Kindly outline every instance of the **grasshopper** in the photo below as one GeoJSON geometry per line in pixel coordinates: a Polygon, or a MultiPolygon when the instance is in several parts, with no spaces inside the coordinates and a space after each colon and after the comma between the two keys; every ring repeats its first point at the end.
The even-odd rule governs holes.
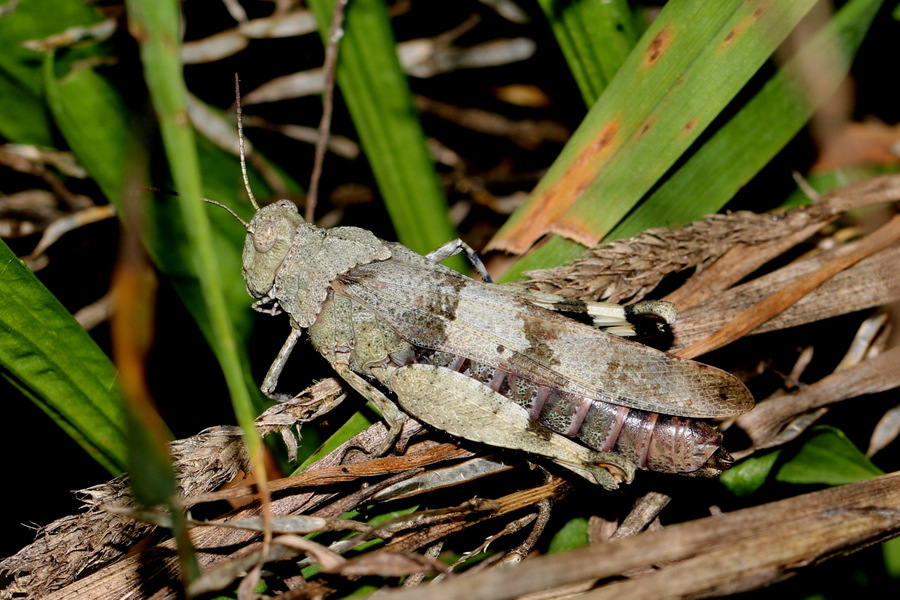
{"type": "Polygon", "coordinates": [[[390,430],[378,453],[384,453],[395,443],[407,414],[435,428],[464,439],[540,455],[610,490],[632,479],[636,468],[714,477],[732,463],[717,429],[698,418],[735,416],[753,408],[753,397],[740,381],[720,369],[672,356],[586,324],[566,314],[589,315],[600,325],[622,327],[644,314],[672,322],[675,312],[669,303],[648,301],[627,307],[567,299],[554,295],[491,282],[475,253],[458,239],[424,256],[356,227],[319,228],[305,221],[292,201],[280,200],[259,209],[248,224],[243,255],[243,275],[255,310],[273,315],[285,311],[290,317],[291,331],[260,387],[267,396],[280,402],[291,398],[275,389],[289,356],[306,329],[312,344],[350,386],[378,407],[390,430]],[[438,261],[464,251],[486,281],[479,282],[441,265],[438,261]]]}
{"type": "Polygon", "coordinates": [[[261,389],[271,400],[286,401],[293,397],[276,391],[279,376],[305,328],[314,347],[349,385],[377,407],[388,425],[388,434],[376,454],[386,453],[396,441],[408,414],[430,426],[467,440],[540,455],[609,490],[633,479],[635,468],[713,477],[733,463],[716,428],[698,418],[737,416],[753,408],[754,400],[745,386],[730,374],[710,366],[679,358],[620,337],[634,334],[633,324],[648,316],[671,324],[676,317],[671,302],[645,301],[628,306],[570,300],[560,296],[492,282],[476,253],[459,238],[424,256],[354,226],[323,229],[305,221],[292,201],[282,199],[258,208],[247,178],[239,92],[237,110],[241,165],[245,188],[257,212],[248,224],[222,203],[206,200],[230,212],[247,230],[242,258],[242,273],[255,310],[272,315],[287,312],[292,330],[265,377],[261,389]],[[463,252],[483,278],[482,283],[441,265],[440,261],[463,252]],[[587,317],[600,330],[571,317],[587,317]]]}

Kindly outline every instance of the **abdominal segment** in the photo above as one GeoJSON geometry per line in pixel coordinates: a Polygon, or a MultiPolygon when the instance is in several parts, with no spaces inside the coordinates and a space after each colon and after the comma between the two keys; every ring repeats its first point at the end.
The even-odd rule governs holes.
{"type": "Polygon", "coordinates": [[[731,458],[722,447],[722,437],[716,428],[707,423],[693,419],[632,409],[610,402],[586,398],[563,392],[524,378],[514,376],[487,365],[442,352],[427,351],[418,355],[416,362],[451,368],[474,378],[528,410],[533,420],[553,431],[579,440],[586,445],[597,450],[619,453],[640,468],[662,472],[714,476],[731,465],[731,458]]]}

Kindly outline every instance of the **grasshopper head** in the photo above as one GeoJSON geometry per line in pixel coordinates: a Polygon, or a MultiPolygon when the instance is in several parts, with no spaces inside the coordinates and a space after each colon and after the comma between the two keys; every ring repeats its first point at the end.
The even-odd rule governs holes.
{"type": "Polygon", "coordinates": [[[278,270],[282,264],[291,246],[297,227],[305,222],[294,203],[288,200],[282,199],[259,209],[247,227],[247,234],[243,251],[242,270],[248,291],[254,298],[262,298],[268,294],[273,287],[278,270]]]}

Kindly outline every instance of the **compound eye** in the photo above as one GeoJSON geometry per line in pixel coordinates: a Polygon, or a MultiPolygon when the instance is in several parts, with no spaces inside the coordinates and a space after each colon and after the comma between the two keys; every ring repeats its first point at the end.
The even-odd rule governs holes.
{"type": "Polygon", "coordinates": [[[273,247],[277,238],[277,231],[273,222],[269,221],[263,221],[256,225],[253,235],[255,248],[259,253],[265,253],[273,247]]]}

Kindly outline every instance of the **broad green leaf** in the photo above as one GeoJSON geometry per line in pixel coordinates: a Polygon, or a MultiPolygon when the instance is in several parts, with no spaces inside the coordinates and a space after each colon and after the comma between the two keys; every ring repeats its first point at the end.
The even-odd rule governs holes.
{"type": "Polygon", "coordinates": [[[127,460],[125,423],[123,418],[115,368],[82,327],[4,243],[0,242],[0,374],[30,398],[65,430],[92,456],[114,475],[124,471],[127,460]]]}
{"type": "MultiPolygon", "coordinates": [[[[400,242],[420,253],[426,253],[459,236],[449,221],[448,209],[413,102],[406,77],[399,65],[389,15],[383,0],[354,0],[347,5],[337,67],[337,82],[350,113],[400,242]]],[[[312,0],[309,4],[317,17],[323,39],[327,38],[334,0],[312,0]]],[[[459,270],[465,269],[465,260],[457,255],[445,263],[459,270]]]]}
{"type": "Polygon", "coordinates": [[[625,0],[614,0],[603,2],[558,2],[554,0],[539,0],[538,2],[548,21],[587,106],[592,106],[613,78],[631,51],[638,38],[631,10],[625,0]]]}
{"type": "MultiPolygon", "coordinates": [[[[590,246],[604,237],[642,198],[734,98],[814,2],[805,1],[766,5],[764,11],[749,3],[705,3],[675,2],[667,4],[608,87],[529,199],[499,231],[490,247],[518,251],[536,242],[552,222],[554,230],[590,246]]],[[[524,268],[536,268],[547,254],[560,252],[560,244],[548,244],[533,251],[524,266],[517,266],[504,279],[515,277],[524,268]]],[[[567,240],[562,253],[573,259],[583,248],[567,240]]]]}
{"type": "Polygon", "coordinates": [[[762,455],[748,458],[720,475],[719,479],[735,496],[746,496],[751,494],[763,485],[771,472],[781,452],[780,449],[762,455]]]}
{"type": "Polygon", "coordinates": [[[553,536],[549,544],[548,553],[552,553],[570,550],[587,546],[589,542],[588,533],[588,522],[586,518],[579,517],[570,520],[563,525],[553,536]]]}
{"type": "Polygon", "coordinates": [[[882,474],[880,470],[852,444],[840,430],[825,425],[813,428],[811,437],[805,441],[796,454],[782,464],[778,464],[778,460],[783,454],[783,450],[779,449],[747,459],[721,475],[719,479],[734,495],[743,496],[752,494],[763,484],[771,473],[775,471],[775,480],[788,483],[839,485],[882,474]]]}
{"type": "Polygon", "coordinates": [[[819,426],[812,429],[811,436],[800,448],[796,455],[782,465],[776,475],[776,480],[787,483],[841,485],[884,474],[839,430],[828,426],[819,426]]]}
{"type": "MultiPolygon", "coordinates": [[[[40,73],[41,54],[23,46],[23,42],[43,39],[62,32],[69,28],[90,26],[102,21],[102,15],[89,4],[76,0],[0,0],[0,5],[5,6],[13,5],[13,9],[0,18],[0,47],[4,48],[0,55],[0,69],[11,79],[15,81],[32,97],[41,97],[43,77],[40,73]]],[[[63,60],[70,67],[78,61],[97,53],[96,45],[87,45],[67,52],[63,60]]]]}

